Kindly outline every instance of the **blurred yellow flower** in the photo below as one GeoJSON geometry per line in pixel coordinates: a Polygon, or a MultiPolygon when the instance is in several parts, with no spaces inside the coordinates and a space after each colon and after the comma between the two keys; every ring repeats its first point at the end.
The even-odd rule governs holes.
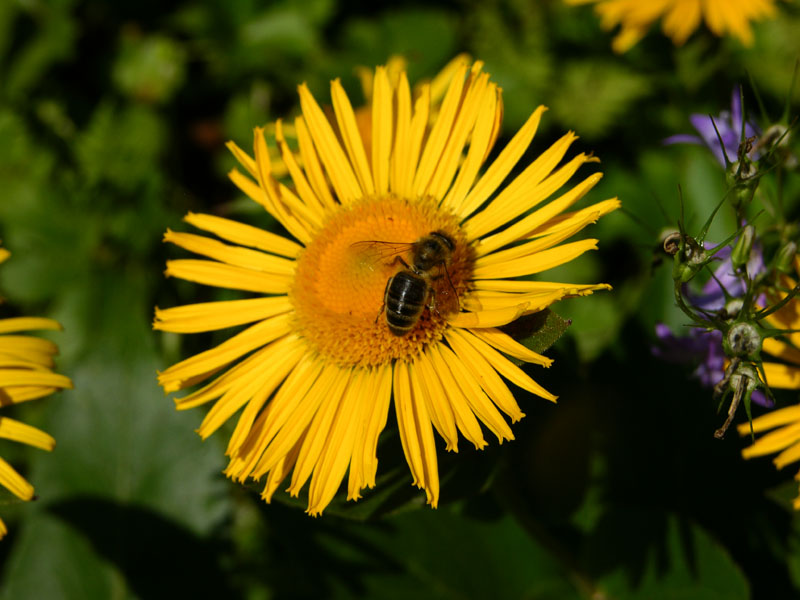
{"type": "Polygon", "coordinates": [[[280,235],[216,216],[189,213],[186,222],[219,238],[168,231],[164,240],[207,258],[170,260],[165,274],[207,285],[251,292],[254,297],[156,310],[154,328],[184,334],[248,326],[216,347],[178,363],[159,374],[159,382],[168,393],[214,379],[175,402],[180,410],[216,401],[197,431],[205,439],[241,410],[227,448],[227,476],[242,482],[267,476],[262,496],[268,503],[279,485],[291,475],[288,491],[296,497],[309,480],[308,512],[318,516],[334,497],[349,469],[347,497],[354,500],[376,481],[378,439],[393,403],[404,453],[415,483],[435,508],[440,498],[435,429],[451,451],[457,451],[459,432],[477,448],[486,446],[481,423],[501,441],[514,438],[503,412],[514,422],[524,416],[505,380],[544,399],[556,399],[507,357],[547,367],[553,361],[526,348],[497,328],[567,296],[581,296],[609,286],[534,281],[530,276],[567,262],[596,247],[596,239],[561,243],[620,205],[614,198],[565,213],[602,178],[593,173],[571,188],[562,189],[581,165],[597,160],[582,153],[561,164],[576,136],[570,131],[528,165],[518,164],[529,147],[546,107],[540,106],[482,174],[482,168],[499,134],[502,114],[501,91],[477,63],[457,62],[447,77],[440,106],[431,100],[440,77],[412,92],[405,71],[378,67],[369,79],[369,118],[358,118],[339,80],[331,82],[332,114],[327,116],[304,84],[298,88],[302,113],[294,122],[298,148],[289,147],[279,120],[274,135],[292,187],[276,179],[262,128],[255,129],[253,158],[232,142],[228,145],[247,173],[233,169],[230,179],[279,222],[289,235],[280,235]],[[425,238],[443,254],[424,266],[414,242],[425,238]],[[389,319],[401,320],[403,329],[390,329],[389,319]],[[519,171],[506,186],[502,185],[516,167],[519,171]],[[408,284],[398,291],[392,281],[408,284]]]}
{"type": "MultiPolygon", "coordinates": [[[[775,429],[760,437],[750,446],[743,450],[742,455],[747,458],[779,453],[773,460],[778,469],[800,460],[800,405],[795,405],[773,411],[752,420],[752,433],[761,433],[775,429]]],[[[784,334],[785,342],[774,338],[765,338],[762,350],[784,362],[763,362],[767,383],[771,388],[788,389],[800,389],[800,331],[784,334]]],[[[795,297],[779,310],[765,319],[770,326],[779,329],[800,330],[800,299],[795,297]]],[[[751,423],[744,423],[738,426],[738,430],[741,435],[751,435],[751,423]]],[[[792,289],[797,282],[786,276],[782,282],[782,287],[787,290],[792,289]]],[[[795,257],[795,268],[800,275],[800,258],[795,257]]],[[[800,511],[800,496],[794,500],[794,508],[800,511]]],[[[775,302],[785,298],[786,292],[777,294],[775,302]]],[[[800,482],[800,471],[796,477],[800,482]]]]}
{"type": "Polygon", "coordinates": [[[776,10],[774,0],[563,0],[569,4],[575,5],[592,3],[604,29],[609,30],[619,25],[620,30],[611,44],[615,52],[624,53],[642,39],[656,20],[662,18],[662,30],[677,46],[682,45],[703,21],[714,34],[720,37],[729,34],[734,36],[747,46],[752,45],[753,38],[750,22],[773,16],[776,10]]]}
{"type": "MultiPolygon", "coordinates": [[[[59,389],[73,387],[70,379],[63,375],[53,373],[53,357],[57,352],[57,347],[50,341],[27,335],[19,335],[20,332],[48,329],[61,329],[59,323],[51,319],[32,317],[0,318],[0,408],[48,396],[59,389]]],[[[8,417],[0,416],[0,437],[46,450],[53,450],[56,441],[45,432],[8,417]]],[[[0,457],[0,484],[20,499],[27,501],[33,498],[34,488],[7,462],[0,457]]],[[[7,250],[0,248],[0,264],[10,256],[7,250]]],[[[0,539],[7,533],[6,526],[0,518],[0,539]]]]}

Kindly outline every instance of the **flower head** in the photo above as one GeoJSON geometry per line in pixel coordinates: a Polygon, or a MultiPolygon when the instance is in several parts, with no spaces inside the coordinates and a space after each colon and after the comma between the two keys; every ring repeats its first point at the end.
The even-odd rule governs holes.
{"type": "MultiPolygon", "coordinates": [[[[62,328],[57,322],[50,319],[33,317],[0,318],[0,408],[48,396],[59,389],[72,387],[70,379],[65,376],[52,372],[54,355],[58,352],[56,346],[48,340],[19,334],[24,331],[62,328]]],[[[8,417],[0,416],[0,437],[50,451],[55,445],[55,440],[45,432],[8,417]]],[[[0,458],[0,484],[21,500],[32,500],[35,489],[6,461],[0,458]]],[[[10,256],[7,250],[0,248],[0,264],[10,256]]],[[[0,518],[0,539],[7,533],[5,525],[0,518]]]]}
{"type": "MultiPolygon", "coordinates": [[[[744,136],[742,130],[743,126],[740,90],[738,86],[732,91],[731,106],[731,111],[723,111],[716,117],[697,113],[690,115],[690,121],[700,137],[689,134],[680,134],[666,138],[663,144],[685,143],[703,145],[710,149],[719,163],[725,168],[728,164],[736,161],[739,154],[739,148],[742,141],[759,135],[758,129],[748,122],[744,122],[744,136]]],[[[747,156],[752,160],[757,160],[759,156],[756,150],[751,149],[747,156]]]]}
{"type": "Polygon", "coordinates": [[[480,172],[499,134],[502,111],[501,92],[478,63],[457,65],[449,79],[440,107],[431,105],[431,85],[423,85],[413,97],[404,71],[395,80],[380,66],[372,79],[368,131],[364,133],[340,81],[331,82],[332,115],[328,118],[305,84],[298,87],[302,114],[294,122],[298,145],[290,148],[279,120],[274,137],[291,180],[285,184],[275,177],[262,129],[256,128],[253,157],[231,142],[229,147],[246,171],[232,170],[231,181],[282,224],[286,237],[212,215],[188,214],[185,221],[219,238],[167,231],[165,240],[208,258],[169,260],[166,274],[208,285],[252,292],[255,297],[156,310],[155,329],[184,333],[247,326],[222,344],[170,367],[158,376],[167,392],[206,382],[203,387],[175,401],[180,410],[215,401],[198,431],[204,439],[241,410],[227,449],[227,476],[240,481],[267,477],[262,497],[268,502],[282,481],[290,477],[289,492],[296,497],[309,480],[308,513],[319,515],[337,492],[348,470],[347,498],[358,499],[363,488],[375,486],[378,438],[394,405],[402,446],[416,486],[424,489],[429,503],[436,507],[440,495],[434,429],[455,452],[461,434],[478,449],[486,445],[482,424],[501,441],[514,438],[503,413],[515,421],[524,416],[506,382],[552,401],[556,398],[506,357],[548,367],[551,360],[526,348],[497,328],[524,314],[538,311],[566,296],[581,296],[609,286],[534,281],[530,276],[564,263],[597,246],[593,239],[562,243],[620,204],[615,198],[565,213],[601,179],[594,173],[570,189],[561,190],[580,166],[596,159],[581,153],[559,166],[576,135],[568,133],[518,173],[507,186],[502,185],[528,149],[545,108],[540,106],[484,172],[480,172]],[[423,261],[419,242],[434,233],[450,242],[441,259],[423,261]],[[404,318],[404,331],[391,331],[389,317],[404,318]]]}
{"type": "Polygon", "coordinates": [[[750,22],[773,16],[775,11],[774,0],[564,0],[573,5],[594,3],[603,28],[609,30],[620,24],[620,31],[613,40],[612,47],[616,53],[624,53],[642,39],[656,20],[662,18],[662,31],[678,46],[682,45],[703,21],[716,36],[731,34],[748,46],[752,45],[753,38],[750,22]]]}

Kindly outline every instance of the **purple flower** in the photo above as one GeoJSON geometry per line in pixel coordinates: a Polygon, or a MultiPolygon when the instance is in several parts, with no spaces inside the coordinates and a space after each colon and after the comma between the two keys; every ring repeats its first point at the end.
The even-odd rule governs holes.
{"type": "MultiPolygon", "coordinates": [[[[717,160],[723,167],[727,167],[727,162],[733,162],[737,160],[739,146],[742,139],[742,111],[739,85],[733,89],[730,111],[723,111],[716,117],[697,113],[690,115],[690,121],[699,135],[680,134],[669,137],[663,140],[663,144],[687,143],[691,144],[704,145],[712,151],[717,160]]],[[[760,135],[760,131],[752,124],[745,122],[744,127],[744,138],[760,135]]],[[[748,158],[756,161],[759,157],[757,152],[751,151],[748,158]]]]}
{"type": "MultiPolygon", "coordinates": [[[[730,298],[738,298],[744,295],[746,288],[743,278],[736,274],[730,258],[732,251],[730,245],[718,251],[715,257],[723,260],[714,271],[714,276],[705,284],[700,293],[693,292],[687,285],[683,287],[684,294],[693,306],[708,311],[722,310],[726,303],[725,291],[730,298]]],[[[760,246],[757,242],[751,252],[747,265],[747,274],[751,279],[763,271],[765,267],[760,246]]],[[[705,249],[713,249],[716,245],[707,243],[705,249]]]]}
{"type": "MultiPolygon", "coordinates": [[[[680,364],[698,364],[692,375],[706,387],[713,387],[723,379],[726,359],[722,347],[722,332],[718,330],[690,329],[688,335],[679,337],[674,335],[667,325],[659,322],[656,326],[656,335],[660,343],[652,349],[654,355],[668,362],[680,364]]],[[[688,287],[684,285],[684,294],[693,306],[709,312],[718,311],[724,308],[729,298],[741,298],[746,290],[746,285],[742,277],[735,273],[730,257],[731,246],[720,249],[715,256],[723,260],[714,271],[714,276],[707,282],[699,293],[692,292],[688,287]]],[[[752,278],[765,269],[760,247],[756,244],[752,249],[747,266],[748,277],[752,278]]],[[[762,406],[771,407],[772,403],[761,390],[754,390],[751,397],[752,401],[762,406]]],[[[705,244],[708,249],[714,249],[714,244],[705,244]]]]}

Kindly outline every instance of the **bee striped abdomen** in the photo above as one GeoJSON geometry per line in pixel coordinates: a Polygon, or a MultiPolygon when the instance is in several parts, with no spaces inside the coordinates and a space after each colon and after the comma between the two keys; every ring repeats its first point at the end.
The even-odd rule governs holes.
{"type": "Polygon", "coordinates": [[[409,270],[399,272],[389,280],[385,292],[385,300],[386,318],[389,329],[394,335],[401,336],[407,334],[417,323],[425,307],[428,293],[428,285],[425,279],[409,270]]]}

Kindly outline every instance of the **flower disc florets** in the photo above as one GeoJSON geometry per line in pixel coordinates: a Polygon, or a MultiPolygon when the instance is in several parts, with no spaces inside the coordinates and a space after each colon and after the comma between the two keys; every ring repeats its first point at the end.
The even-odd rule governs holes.
{"type": "Polygon", "coordinates": [[[430,281],[434,297],[455,293],[459,298],[465,294],[472,269],[471,251],[455,217],[437,208],[432,201],[411,202],[390,194],[385,196],[371,197],[334,213],[299,257],[290,297],[296,312],[297,331],[324,357],[342,366],[373,366],[387,363],[393,359],[406,359],[418,354],[425,345],[441,339],[448,317],[430,300],[415,327],[405,336],[397,336],[390,332],[385,319],[384,296],[388,280],[413,264],[411,244],[434,231],[443,231],[456,243],[448,263],[436,266],[436,277],[430,281]]]}

